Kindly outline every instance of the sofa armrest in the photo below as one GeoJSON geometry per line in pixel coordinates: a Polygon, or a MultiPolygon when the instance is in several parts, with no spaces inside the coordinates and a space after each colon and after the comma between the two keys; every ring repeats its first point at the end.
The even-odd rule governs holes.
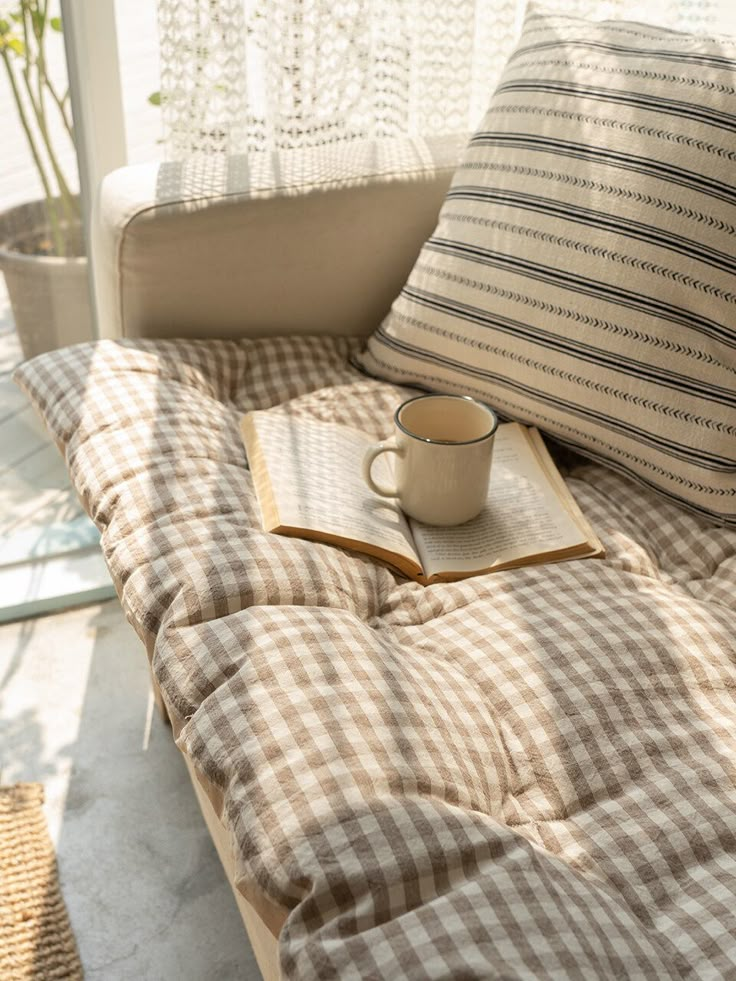
{"type": "Polygon", "coordinates": [[[93,223],[96,286],[101,335],[106,337],[255,336],[271,333],[325,333],[362,336],[376,327],[403,285],[422,244],[435,227],[438,212],[466,137],[453,136],[432,140],[408,139],[339,145],[311,150],[126,167],[107,176],[102,185],[93,223]]]}

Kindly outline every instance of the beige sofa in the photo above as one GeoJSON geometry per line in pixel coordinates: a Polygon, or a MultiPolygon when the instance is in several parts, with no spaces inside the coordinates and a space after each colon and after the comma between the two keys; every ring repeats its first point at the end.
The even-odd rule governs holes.
{"type": "MultiPolygon", "coordinates": [[[[464,139],[389,141],[269,157],[217,158],[124,170],[105,181],[95,223],[100,322],[107,339],[49,353],[20,366],[15,375],[65,455],[72,482],[101,533],[101,547],[125,613],[146,648],[159,691],[265,975],[293,978],[582,979],[736,977],[736,430],[733,264],[736,200],[728,166],[735,156],[734,43],[621,22],[592,24],[533,9],[523,34],[434,223],[464,139]],[[241,434],[242,415],[255,411],[360,429],[371,442],[387,437],[393,412],[415,388],[477,395],[510,420],[540,427],[570,492],[606,550],[603,557],[506,569],[425,587],[348,548],[266,532],[241,434]]],[[[337,476],[322,496],[330,506],[342,492],[337,476]]]]}
{"type": "Polygon", "coordinates": [[[131,168],[111,177],[104,186],[96,223],[101,320],[112,339],[49,353],[22,365],[15,374],[64,453],[72,481],[101,534],[102,548],[125,613],[147,649],[160,693],[266,977],[512,978],[733,977],[736,970],[736,725],[734,619],[736,532],[679,507],[615,469],[552,445],[566,483],[607,550],[605,558],[519,568],[426,588],[355,552],[264,531],[239,431],[242,414],[264,408],[357,427],[378,440],[408,388],[365,376],[354,364],[361,338],[385,313],[433,222],[461,140],[383,144],[274,159],[131,168]]]}
{"type": "MultiPolygon", "coordinates": [[[[102,336],[110,338],[221,337],[225,338],[285,334],[367,335],[377,326],[406,279],[423,242],[431,232],[466,137],[450,136],[431,140],[404,140],[350,145],[248,160],[240,158],[131,166],[108,175],[102,186],[94,221],[97,302],[102,336]]],[[[212,804],[218,791],[196,775],[189,758],[185,757],[195,792],[231,885],[264,978],[279,977],[276,938],[287,911],[259,901],[257,910],[234,885],[234,864],[230,841],[212,804]]],[[[157,703],[164,718],[168,713],[153,679],[157,703]]],[[[174,735],[178,735],[183,720],[171,717],[174,735]]]]}
{"type": "Polygon", "coordinates": [[[426,140],[413,139],[355,144],[257,157],[132,166],[110,174],[103,183],[94,222],[99,323],[104,337],[244,337],[272,333],[366,335],[376,327],[404,283],[423,241],[433,231],[437,214],[466,138],[460,135],[426,140]]]}

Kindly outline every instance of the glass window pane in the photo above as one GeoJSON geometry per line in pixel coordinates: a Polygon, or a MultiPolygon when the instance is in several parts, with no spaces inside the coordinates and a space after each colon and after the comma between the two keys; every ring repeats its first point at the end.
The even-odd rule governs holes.
{"type": "Polygon", "coordinates": [[[4,123],[0,156],[0,364],[0,622],[80,602],[88,595],[112,595],[110,581],[99,556],[98,533],[83,513],[79,500],[69,484],[64,462],[11,376],[13,367],[24,358],[92,336],[87,266],[79,216],[79,177],[73,140],[59,0],[6,0],[0,3],[0,117],[4,123]],[[86,570],[94,553],[94,572],[89,577],[86,570]]]}

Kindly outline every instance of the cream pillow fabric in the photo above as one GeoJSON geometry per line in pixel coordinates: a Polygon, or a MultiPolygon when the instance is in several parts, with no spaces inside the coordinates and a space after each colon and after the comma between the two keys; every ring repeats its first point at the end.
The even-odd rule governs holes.
{"type": "Polygon", "coordinates": [[[633,22],[591,22],[533,11],[444,202],[436,232],[426,243],[405,288],[360,358],[360,366],[373,375],[434,390],[472,394],[487,401],[503,415],[535,426],[581,452],[604,461],[680,503],[722,523],[736,522],[736,39],[695,37],[633,22]]]}

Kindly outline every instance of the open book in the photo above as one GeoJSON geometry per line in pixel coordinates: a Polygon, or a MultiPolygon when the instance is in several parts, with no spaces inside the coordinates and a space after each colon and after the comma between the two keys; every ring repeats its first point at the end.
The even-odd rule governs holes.
{"type": "MultiPolygon", "coordinates": [[[[376,557],[423,584],[461,579],[474,575],[530,564],[604,555],[603,547],[571,496],[537,430],[512,423],[501,425],[496,432],[487,505],[477,518],[456,527],[432,527],[406,517],[394,501],[374,495],[361,478],[361,463],[366,450],[376,441],[368,435],[339,424],[296,418],[280,409],[251,412],[242,419],[242,432],[265,530],[338,545],[376,557]]],[[[387,455],[380,456],[373,465],[374,479],[391,484],[392,476],[387,455]]]]}

